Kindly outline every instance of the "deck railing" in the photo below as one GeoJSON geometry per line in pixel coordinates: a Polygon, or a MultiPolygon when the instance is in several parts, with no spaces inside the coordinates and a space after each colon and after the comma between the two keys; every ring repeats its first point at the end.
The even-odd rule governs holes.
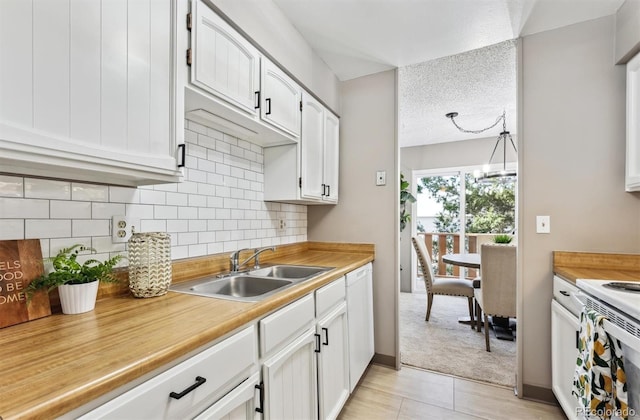
{"type": "MultiPolygon", "coordinates": [[[[446,254],[460,252],[460,243],[461,237],[460,233],[418,233],[418,238],[423,239],[434,265],[433,269],[436,276],[445,277],[459,277],[461,269],[467,271],[463,274],[467,278],[476,278],[480,273],[475,269],[463,268],[444,263],[441,257],[446,254]]],[[[480,245],[484,243],[491,242],[495,234],[466,234],[465,252],[474,253],[479,252],[480,245]]]]}

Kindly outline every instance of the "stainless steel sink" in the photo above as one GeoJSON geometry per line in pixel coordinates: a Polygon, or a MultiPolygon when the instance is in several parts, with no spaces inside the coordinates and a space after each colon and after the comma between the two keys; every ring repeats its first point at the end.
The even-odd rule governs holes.
{"type": "Polygon", "coordinates": [[[319,267],[295,265],[275,265],[254,270],[248,272],[229,275],[201,278],[174,284],[169,287],[171,291],[217,298],[251,302],[259,301],[286,288],[316,276],[332,269],[331,267],[319,267]]]}
{"type": "Polygon", "coordinates": [[[275,265],[268,267],[249,271],[249,274],[257,276],[291,279],[302,279],[309,278],[332,269],[333,268],[308,266],[290,265],[275,265]]]}
{"type": "Polygon", "coordinates": [[[241,274],[222,278],[212,277],[198,279],[172,285],[169,289],[174,291],[205,296],[217,297],[245,301],[258,301],[292,284],[292,280],[252,276],[252,275],[241,274]]]}

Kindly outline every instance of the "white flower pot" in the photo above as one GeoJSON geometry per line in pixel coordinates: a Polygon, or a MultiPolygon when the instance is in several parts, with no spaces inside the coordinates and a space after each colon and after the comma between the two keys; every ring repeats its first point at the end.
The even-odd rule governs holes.
{"type": "Polygon", "coordinates": [[[90,283],[65,285],[58,286],[58,288],[63,314],[78,314],[94,310],[96,301],[99,282],[97,280],[90,283]]]}

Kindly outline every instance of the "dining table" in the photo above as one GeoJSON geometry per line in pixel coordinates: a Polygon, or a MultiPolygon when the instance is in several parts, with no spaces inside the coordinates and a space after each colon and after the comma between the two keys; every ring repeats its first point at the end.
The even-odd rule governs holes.
{"type": "Polygon", "coordinates": [[[479,253],[452,253],[443,255],[442,260],[445,263],[468,268],[479,269],[481,266],[481,258],[479,253]]]}
{"type": "MultiPolygon", "coordinates": [[[[442,256],[442,260],[444,263],[467,268],[477,269],[481,269],[481,257],[479,253],[450,253],[442,256]]],[[[511,325],[509,318],[497,317],[491,317],[491,323],[497,338],[505,340],[513,340],[513,330],[516,325],[511,325]]],[[[467,324],[473,321],[468,316],[466,317],[459,317],[458,322],[467,324]]]]}

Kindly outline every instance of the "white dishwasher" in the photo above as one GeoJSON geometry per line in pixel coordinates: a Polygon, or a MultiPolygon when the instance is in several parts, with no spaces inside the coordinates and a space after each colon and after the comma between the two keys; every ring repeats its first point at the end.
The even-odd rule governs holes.
{"type": "Polygon", "coordinates": [[[372,262],[351,272],[346,275],[347,314],[349,335],[349,347],[350,393],[353,391],[372,358],[374,354],[373,302],[373,291],[372,262]]]}
{"type": "Polygon", "coordinates": [[[578,353],[577,344],[580,325],[579,318],[582,308],[574,296],[579,293],[579,289],[573,284],[554,275],[553,282],[553,296],[551,312],[552,376],[552,389],[566,416],[569,420],[577,419],[578,400],[572,394],[573,379],[578,353]]]}

